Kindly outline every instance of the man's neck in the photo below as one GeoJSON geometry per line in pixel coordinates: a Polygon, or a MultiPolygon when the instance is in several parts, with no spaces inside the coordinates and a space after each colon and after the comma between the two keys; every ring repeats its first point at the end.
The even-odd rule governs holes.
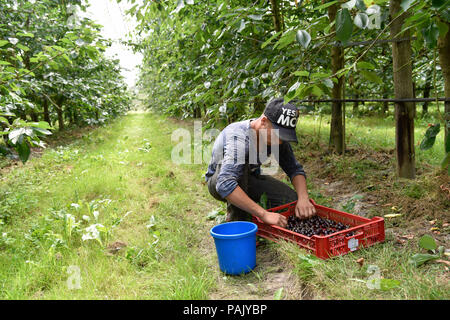
{"type": "Polygon", "coordinates": [[[258,154],[259,152],[259,130],[261,127],[261,123],[260,119],[261,119],[260,117],[252,121],[250,121],[250,128],[255,131],[257,141],[256,142],[256,146],[258,154]]]}

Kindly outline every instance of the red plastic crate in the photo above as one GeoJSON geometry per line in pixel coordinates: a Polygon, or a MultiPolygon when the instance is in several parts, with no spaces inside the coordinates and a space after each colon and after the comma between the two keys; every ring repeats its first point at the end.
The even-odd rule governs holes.
{"type": "MultiPolygon", "coordinates": [[[[281,239],[288,241],[293,242],[315,254],[318,258],[325,259],[336,256],[343,255],[363,247],[367,247],[385,241],[384,219],[380,217],[374,217],[370,219],[340,211],[320,205],[316,204],[314,200],[309,199],[316,209],[317,215],[322,217],[342,223],[352,227],[326,236],[315,236],[309,237],[286,229],[278,226],[265,224],[258,217],[253,217],[253,221],[258,227],[257,235],[274,241],[281,239]],[[346,234],[353,231],[354,235],[346,237],[346,234]]],[[[283,215],[287,218],[295,213],[296,201],[281,206],[270,209],[267,211],[277,212],[283,215]]]]}

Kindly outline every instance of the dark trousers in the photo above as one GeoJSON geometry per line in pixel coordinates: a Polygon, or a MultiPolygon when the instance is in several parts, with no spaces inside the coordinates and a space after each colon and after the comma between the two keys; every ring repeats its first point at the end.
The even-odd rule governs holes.
{"type": "MultiPolygon", "coordinates": [[[[260,203],[261,197],[265,192],[267,199],[267,208],[273,208],[297,200],[297,195],[295,191],[286,184],[268,175],[258,175],[250,173],[247,164],[244,169],[244,174],[238,182],[238,184],[241,188],[251,199],[257,203],[260,203]]],[[[220,171],[220,165],[218,165],[214,174],[208,181],[208,189],[211,195],[216,199],[223,202],[227,202],[227,221],[247,221],[251,220],[251,214],[233,205],[217,193],[216,189],[217,177],[220,171]]]]}

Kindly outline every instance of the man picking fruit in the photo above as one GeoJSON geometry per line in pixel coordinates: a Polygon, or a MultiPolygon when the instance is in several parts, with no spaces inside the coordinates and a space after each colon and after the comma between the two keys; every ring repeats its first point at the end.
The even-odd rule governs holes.
{"type": "Polygon", "coordinates": [[[251,220],[251,215],[259,217],[264,223],[286,227],[287,219],[282,215],[268,211],[259,205],[262,195],[266,195],[268,209],[298,200],[294,214],[300,218],[310,218],[317,212],[309,200],[306,183],[306,175],[301,164],[296,160],[291,147],[290,142],[298,143],[296,132],[296,126],[299,114],[297,108],[291,104],[285,104],[282,98],[272,100],[268,103],[262,115],[258,118],[232,123],[223,130],[216,139],[212,151],[212,158],[205,176],[210,194],[218,200],[227,202],[227,221],[251,220]],[[261,174],[261,164],[265,162],[272,153],[279,165],[290,179],[295,191],[284,183],[268,175],[261,174]]]}

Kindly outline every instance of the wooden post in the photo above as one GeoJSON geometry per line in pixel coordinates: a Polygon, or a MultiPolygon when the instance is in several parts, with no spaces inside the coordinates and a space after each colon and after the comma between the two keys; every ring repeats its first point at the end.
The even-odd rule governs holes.
{"type": "MultiPolygon", "coordinates": [[[[415,179],[415,159],[414,136],[414,115],[415,103],[411,102],[395,102],[396,138],[397,173],[399,177],[415,179]]],[[[392,42],[393,69],[394,87],[395,98],[413,98],[412,68],[411,61],[411,44],[409,40],[398,42],[392,42]]],[[[402,25],[408,14],[404,11],[391,25],[391,38],[396,38],[398,33],[402,30],[402,25]]],[[[402,0],[390,0],[390,14],[391,22],[401,11],[401,4],[402,0]]],[[[409,30],[402,34],[402,36],[409,39],[409,30]]]]}
{"type": "MultiPolygon", "coordinates": [[[[331,126],[330,130],[329,149],[341,155],[344,151],[344,139],[342,109],[342,102],[333,100],[332,105],[331,126]]],[[[333,46],[331,50],[331,63],[332,75],[344,68],[344,51],[342,46],[333,46]]],[[[333,82],[332,95],[332,99],[341,99],[343,84],[343,77],[337,77],[338,83],[333,82]]],[[[330,23],[332,23],[336,18],[338,8],[337,4],[328,7],[328,14],[330,23]]],[[[331,32],[335,31],[335,26],[333,26],[333,30],[331,32]]]]}
{"type": "MultiPolygon", "coordinates": [[[[439,58],[444,80],[444,89],[445,97],[448,98],[450,97],[450,31],[447,31],[444,37],[439,37],[438,42],[439,58]]],[[[445,111],[444,119],[445,123],[445,140],[443,141],[447,142],[450,138],[449,134],[450,126],[450,102],[446,100],[444,109],[445,111]]],[[[446,22],[447,26],[449,30],[450,30],[450,23],[446,22]]]]}

